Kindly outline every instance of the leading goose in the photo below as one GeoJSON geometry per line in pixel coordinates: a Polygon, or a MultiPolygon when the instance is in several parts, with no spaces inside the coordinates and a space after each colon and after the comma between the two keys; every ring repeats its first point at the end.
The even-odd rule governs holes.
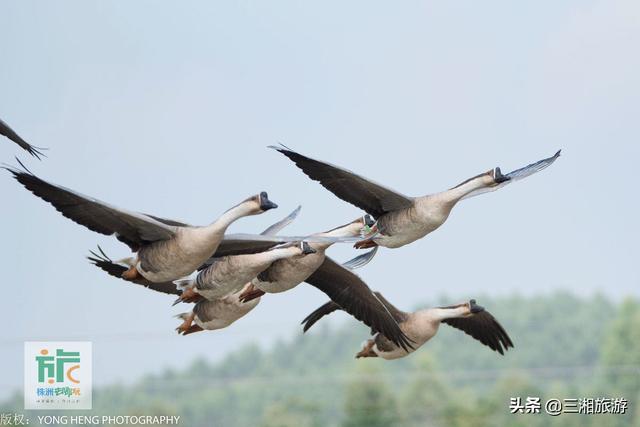
{"type": "Polygon", "coordinates": [[[442,225],[458,201],[487,192],[493,191],[515,181],[525,178],[550,166],[560,155],[560,151],[550,157],[504,175],[498,167],[473,177],[446,191],[421,197],[408,197],[340,167],[304,156],[283,146],[279,147],[270,146],[290,159],[308,176],[319,183],[341,199],[362,209],[375,217],[377,221],[374,229],[379,232],[375,237],[355,244],[356,249],[377,246],[396,248],[406,245],[427,235],[442,225]]]}
{"type": "MultiPolygon", "coordinates": [[[[364,282],[349,269],[366,264],[374,255],[374,250],[349,262],[344,267],[325,255],[325,251],[331,246],[331,242],[315,242],[310,239],[308,244],[317,252],[301,258],[282,259],[275,262],[267,269],[258,275],[252,282],[255,289],[249,289],[241,295],[240,300],[245,302],[268,293],[280,293],[291,289],[303,282],[310,284],[323,292],[352,315],[371,327],[383,331],[394,343],[403,348],[411,346],[411,342],[400,329],[392,316],[364,282]]],[[[309,237],[347,237],[360,235],[363,229],[373,224],[372,218],[367,215],[354,221],[326,232],[313,234],[309,237]]]]}
{"type": "Polygon", "coordinates": [[[7,123],[0,119],[0,135],[4,136],[18,145],[30,154],[38,159],[45,155],[40,151],[43,148],[36,147],[28,143],[11,128],[7,123]]]}
{"type": "MultiPolygon", "coordinates": [[[[383,334],[372,328],[373,336],[364,343],[362,349],[356,354],[356,358],[365,357],[379,357],[390,360],[404,357],[411,353],[435,336],[441,323],[447,324],[464,332],[488,347],[502,355],[509,347],[513,347],[513,343],[504,329],[496,319],[473,299],[468,302],[445,307],[428,308],[409,313],[399,310],[384,298],[380,293],[375,293],[396,320],[402,330],[415,344],[412,348],[402,348],[396,345],[383,334]]],[[[331,300],[317,309],[303,320],[305,332],[324,316],[334,311],[342,309],[340,305],[331,300]]]]}
{"type": "MultiPolygon", "coordinates": [[[[35,195],[52,204],[58,211],[71,220],[96,232],[107,235],[115,235],[117,239],[128,245],[133,252],[137,252],[135,257],[126,260],[130,267],[121,274],[124,279],[135,280],[141,276],[150,282],[167,282],[187,276],[193,272],[216,252],[229,225],[238,219],[246,216],[260,214],[278,206],[268,199],[266,191],[252,196],[227,211],[210,225],[198,227],[145,214],[124,210],[66,188],[49,183],[39,178],[27,170],[20,170],[6,167],[16,180],[35,195]]],[[[242,241],[242,235],[230,242],[231,246],[235,246],[242,241]]]]}

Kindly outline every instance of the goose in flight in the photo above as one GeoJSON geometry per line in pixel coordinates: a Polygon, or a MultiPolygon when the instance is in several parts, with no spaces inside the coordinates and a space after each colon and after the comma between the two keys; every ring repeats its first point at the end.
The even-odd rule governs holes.
{"type": "MultiPolygon", "coordinates": [[[[205,269],[199,272],[196,278],[177,282],[178,286],[183,289],[183,293],[174,304],[181,301],[198,301],[192,312],[182,317],[184,323],[176,329],[181,333],[186,334],[188,330],[193,332],[191,327],[193,322],[201,329],[212,329],[207,326],[207,319],[216,319],[220,304],[227,305],[229,309],[236,307],[238,311],[232,311],[229,316],[233,317],[234,313],[240,314],[243,310],[245,301],[241,300],[241,295],[251,291],[253,287],[251,281],[262,271],[268,268],[272,263],[282,259],[295,259],[307,256],[316,252],[307,242],[303,241],[298,243],[288,243],[257,254],[238,255],[219,258],[205,269]]],[[[245,303],[250,305],[257,297],[245,303]]],[[[218,326],[217,322],[212,326],[218,326]]]]}
{"type": "MultiPolygon", "coordinates": [[[[50,203],[65,217],[96,232],[106,235],[115,235],[118,240],[128,245],[137,256],[124,260],[130,266],[122,274],[123,279],[136,280],[141,277],[150,282],[169,282],[189,275],[216,253],[223,240],[225,231],[230,224],[242,217],[260,214],[278,206],[268,198],[267,192],[263,192],[250,197],[228,210],[212,223],[206,226],[197,227],[151,215],[134,212],[115,207],[99,200],[50,183],[39,178],[27,170],[20,170],[6,167],[16,180],[35,195],[50,203]]],[[[254,251],[275,245],[269,237],[237,234],[230,237],[220,253],[226,255],[245,252],[248,241],[254,251]]]]}
{"type": "MultiPolygon", "coordinates": [[[[214,301],[231,294],[235,293],[253,280],[258,275],[276,261],[286,259],[295,259],[312,254],[317,252],[306,241],[287,243],[280,245],[263,252],[252,254],[235,255],[218,258],[204,269],[200,271],[194,279],[187,279],[175,282],[183,291],[181,295],[173,304],[180,302],[194,302],[204,299],[210,301],[214,301]]],[[[185,320],[185,325],[189,320],[194,321],[193,318],[185,320]]],[[[244,290],[249,291],[250,287],[244,290]]]]}
{"type": "Polygon", "coordinates": [[[39,160],[44,154],[40,151],[43,148],[36,147],[28,143],[11,128],[7,123],[0,119],[0,134],[4,136],[18,145],[30,154],[39,160]]]}
{"type": "Polygon", "coordinates": [[[446,191],[421,197],[409,197],[394,191],[343,168],[304,156],[283,146],[279,147],[271,146],[294,162],[304,173],[343,200],[367,212],[377,220],[373,231],[379,231],[373,238],[355,243],[356,249],[377,246],[396,248],[406,245],[427,235],[442,225],[448,217],[452,209],[458,201],[484,193],[496,190],[512,182],[525,178],[550,166],[560,155],[560,150],[552,156],[506,174],[502,174],[501,169],[497,167],[469,179],[446,191]]]}
{"type": "Polygon", "coordinates": [[[236,321],[243,317],[256,307],[260,301],[259,297],[247,302],[240,301],[240,296],[243,292],[247,292],[252,286],[251,283],[246,283],[244,287],[238,291],[213,300],[202,300],[195,304],[191,312],[181,313],[177,317],[183,320],[183,323],[176,328],[179,334],[186,335],[205,330],[216,330],[226,328],[236,321]]]}
{"type": "MultiPolygon", "coordinates": [[[[251,244],[251,247],[241,247],[245,251],[251,252],[255,251],[266,250],[278,244],[282,243],[282,239],[274,237],[275,235],[289,224],[295,220],[301,209],[299,205],[293,212],[281,220],[273,224],[266,229],[259,235],[240,235],[250,237],[254,240],[238,240],[233,236],[239,236],[234,234],[225,236],[220,246],[224,246],[222,250],[217,251],[231,254],[237,252],[239,242],[243,245],[251,244]],[[227,238],[230,238],[231,245],[226,244],[227,238]],[[256,240],[264,236],[265,240],[256,240]]],[[[114,261],[98,246],[97,248],[98,252],[90,251],[89,261],[109,275],[138,284],[155,291],[168,294],[182,296],[184,290],[175,283],[177,281],[153,282],[141,276],[139,276],[132,280],[123,278],[123,273],[129,268],[120,261],[114,261]]]]}
{"type": "MultiPolygon", "coordinates": [[[[252,287],[240,296],[240,300],[246,302],[268,293],[278,293],[288,291],[304,281],[323,292],[350,314],[376,330],[384,330],[385,335],[398,346],[405,348],[411,347],[411,342],[400,329],[395,320],[362,279],[350,270],[363,265],[375,256],[375,249],[350,261],[345,265],[341,265],[325,255],[325,251],[331,246],[332,242],[315,242],[310,239],[309,244],[316,252],[301,258],[293,258],[278,260],[252,280],[252,287]]],[[[354,221],[326,232],[313,234],[309,237],[346,237],[359,235],[364,227],[370,227],[373,223],[373,219],[367,215],[354,221]]]]}
{"type": "MultiPolygon", "coordinates": [[[[361,350],[356,354],[356,358],[365,357],[379,357],[390,360],[404,357],[416,350],[436,335],[441,323],[447,324],[464,332],[484,345],[503,355],[506,350],[513,347],[513,343],[504,329],[496,319],[473,299],[465,303],[444,307],[427,308],[410,313],[404,312],[398,309],[389,302],[379,293],[374,293],[390,312],[399,325],[401,329],[415,344],[412,348],[401,348],[394,343],[378,330],[372,327],[372,337],[365,342],[361,350]]],[[[343,308],[334,301],[330,301],[317,309],[303,320],[303,331],[305,332],[324,316],[343,308]]]]}
{"type": "MultiPolygon", "coordinates": [[[[225,328],[251,311],[260,301],[259,297],[246,303],[240,301],[239,296],[253,285],[247,283],[244,287],[234,293],[211,300],[201,299],[195,304],[191,312],[178,314],[178,317],[184,321],[176,330],[181,334],[185,335],[204,330],[212,330],[225,328]]],[[[123,272],[127,268],[112,260],[98,247],[99,253],[91,251],[91,256],[87,258],[95,265],[112,276],[121,278],[123,272]]],[[[174,282],[153,283],[147,280],[141,276],[129,282],[138,284],[155,291],[171,295],[182,296],[183,292],[174,282]]]]}
{"type": "MultiPolygon", "coordinates": [[[[207,300],[200,297],[191,312],[178,315],[184,323],[176,329],[185,335],[198,331],[220,329],[228,326],[251,311],[259,303],[260,297],[246,303],[239,301],[240,294],[247,291],[252,285],[247,283],[240,290],[211,300],[207,300]]],[[[109,258],[98,245],[98,252],[90,251],[91,255],[87,258],[95,265],[114,277],[122,278],[122,274],[127,268],[109,258]]],[[[147,280],[141,276],[133,281],[133,282],[155,291],[179,296],[179,301],[183,299],[185,292],[184,287],[175,282],[154,283],[147,280]]],[[[295,219],[302,208],[298,206],[291,214],[265,229],[260,235],[265,236],[274,236],[295,219]]],[[[244,280],[249,283],[251,278],[244,280]]],[[[260,252],[255,256],[260,257],[260,252]]],[[[245,255],[235,255],[241,257],[245,255]]]]}

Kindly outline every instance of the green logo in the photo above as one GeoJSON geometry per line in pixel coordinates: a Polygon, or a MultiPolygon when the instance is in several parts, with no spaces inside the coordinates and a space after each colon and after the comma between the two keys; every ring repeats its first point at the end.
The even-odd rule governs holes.
{"type": "Polygon", "coordinates": [[[80,352],[66,352],[62,349],[56,349],[55,355],[49,355],[48,349],[42,349],[39,356],[34,357],[38,365],[38,382],[43,383],[45,381],[52,385],[54,382],[61,383],[66,379],[77,384],[80,382],[72,375],[75,370],[80,368],[80,352]],[[75,364],[67,369],[66,366],[70,364],[75,364]]]}

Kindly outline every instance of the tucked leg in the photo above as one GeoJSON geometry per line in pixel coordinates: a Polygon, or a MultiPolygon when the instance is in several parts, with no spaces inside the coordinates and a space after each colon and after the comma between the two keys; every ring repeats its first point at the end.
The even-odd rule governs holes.
{"type": "Polygon", "coordinates": [[[375,341],[373,339],[369,339],[365,344],[362,349],[361,351],[356,354],[356,358],[367,357],[378,357],[376,353],[373,350],[373,346],[375,345],[375,341]]]}
{"type": "Polygon", "coordinates": [[[192,310],[192,312],[185,316],[182,324],[176,328],[176,332],[177,330],[179,334],[186,334],[192,326],[195,318],[195,314],[192,310]]]}
{"type": "Polygon", "coordinates": [[[180,302],[190,303],[194,303],[199,301],[204,298],[192,288],[185,288],[179,298],[180,302]]]}
{"type": "Polygon", "coordinates": [[[250,285],[245,291],[240,294],[239,298],[240,302],[245,303],[262,296],[266,293],[265,292],[252,285],[250,285]]]}
{"type": "Polygon", "coordinates": [[[131,266],[131,267],[122,273],[121,277],[126,280],[132,281],[141,277],[142,277],[139,272],[135,266],[131,266]]]}
{"type": "Polygon", "coordinates": [[[196,324],[192,324],[189,328],[189,329],[185,331],[182,335],[187,335],[204,330],[203,328],[196,324]]]}
{"type": "Polygon", "coordinates": [[[363,249],[370,248],[378,246],[376,242],[371,239],[367,240],[365,240],[357,242],[354,244],[354,248],[359,249],[363,249]]]}

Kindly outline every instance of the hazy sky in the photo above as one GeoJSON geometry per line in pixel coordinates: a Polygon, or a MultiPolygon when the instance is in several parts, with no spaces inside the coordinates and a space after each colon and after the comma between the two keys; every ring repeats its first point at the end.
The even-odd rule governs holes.
{"type": "MultiPolygon", "coordinates": [[[[264,189],[281,208],[234,224],[233,231],[258,232],[302,203],[300,218],[286,232],[303,234],[332,228],[362,214],[305,177],[291,162],[265,147],[280,141],[305,154],[342,165],[411,196],[438,192],[497,165],[507,172],[563,149],[563,156],[546,171],[494,193],[461,202],[441,229],[417,243],[395,250],[383,250],[360,274],[373,287],[404,309],[446,293],[456,301],[484,294],[536,293],[568,288],[579,293],[601,292],[616,298],[639,293],[638,252],[640,206],[638,199],[640,64],[640,2],[582,0],[562,2],[427,1],[413,2],[190,2],[4,1],[0,7],[0,116],[33,144],[51,148],[46,159],[38,163],[6,141],[0,141],[0,161],[12,163],[16,153],[39,176],[120,206],[203,225],[248,196],[264,189]]],[[[177,367],[199,355],[214,359],[245,342],[291,336],[304,316],[327,298],[306,284],[286,294],[268,296],[245,318],[226,330],[178,337],[173,316],[187,307],[170,308],[172,299],[107,276],[83,259],[99,243],[114,259],[128,256],[128,247],[76,225],[24,190],[6,174],[0,174],[3,228],[0,251],[5,290],[0,362],[14,368],[3,375],[1,391],[18,387],[22,380],[22,346],[24,340],[87,339],[94,342],[94,384],[126,381],[165,366],[177,367]]],[[[338,260],[348,259],[356,253],[347,246],[329,251],[338,260]]]]}

